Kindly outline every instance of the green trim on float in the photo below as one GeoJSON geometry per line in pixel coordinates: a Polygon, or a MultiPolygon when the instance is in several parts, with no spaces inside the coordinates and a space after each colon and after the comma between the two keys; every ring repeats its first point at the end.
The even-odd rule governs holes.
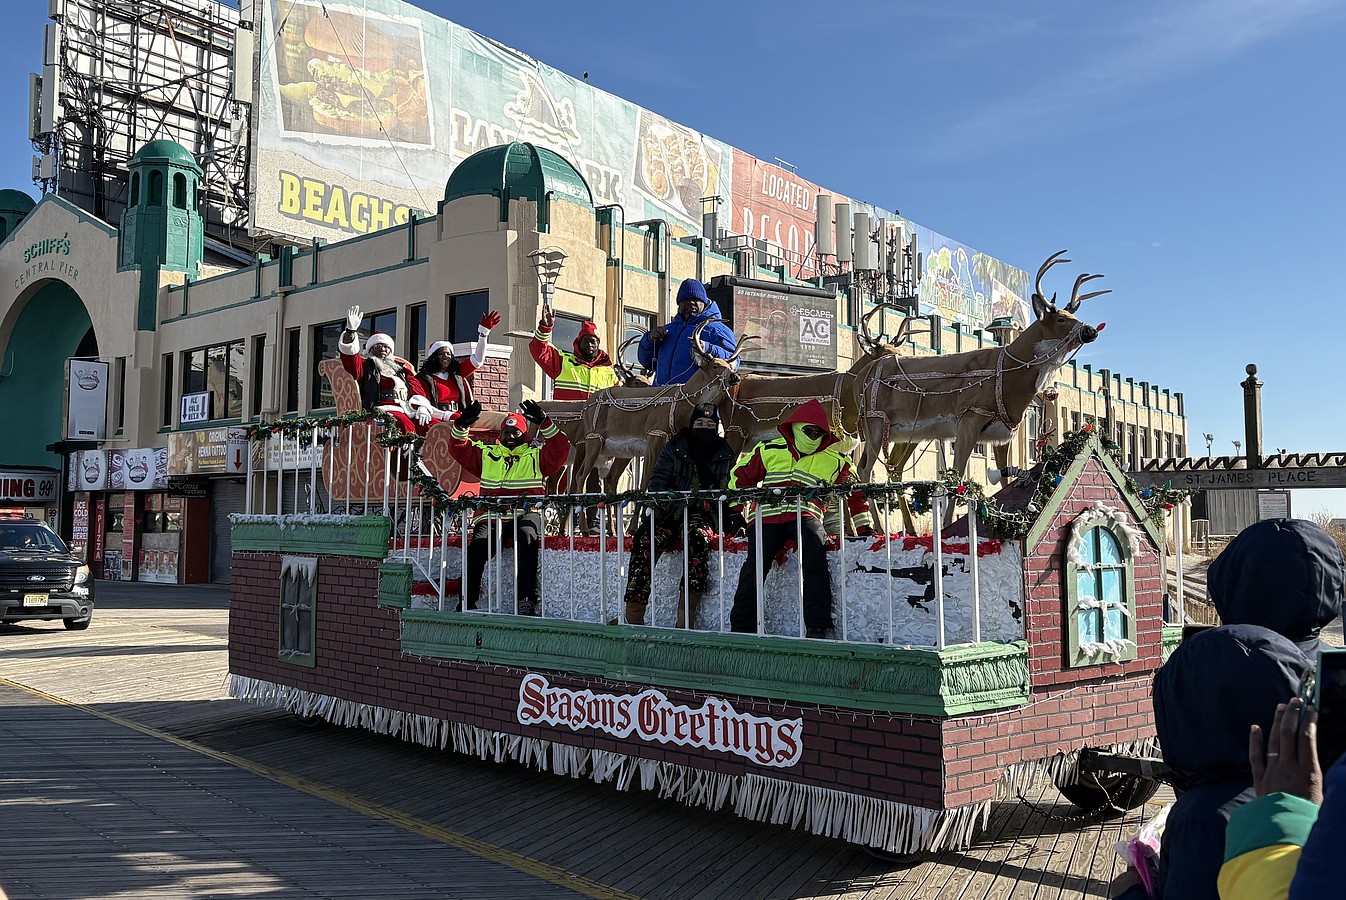
{"type": "Polygon", "coordinates": [[[335,522],[291,521],[284,517],[267,521],[251,521],[235,522],[232,527],[232,549],[238,551],[350,556],[383,559],[387,555],[390,532],[390,521],[382,516],[351,516],[335,522]]]}
{"type": "Polygon", "coordinates": [[[402,614],[402,649],[408,654],[601,677],[644,684],[890,712],[950,716],[1024,705],[1029,695],[1027,645],[984,643],[937,650],[627,626],[609,626],[525,617],[409,609],[402,614]]]}
{"type": "Polygon", "coordinates": [[[413,567],[411,563],[385,562],[379,566],[379,596],[378,601],[380,606],[407,609],[411,604],[411,592],[413,581],[413,567]]]}

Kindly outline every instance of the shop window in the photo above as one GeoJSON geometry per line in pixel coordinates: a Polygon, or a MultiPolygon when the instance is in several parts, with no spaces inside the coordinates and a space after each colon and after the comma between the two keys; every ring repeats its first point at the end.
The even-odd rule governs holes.
{"type": "Polygon", "coordinates": [[[164,201],[163,195],[164,189],[164,175],[161,171],[153,170],[150,174],[149,179],[148,202],[149,206],[155,206],[162,205],[164,201]]]}
{"type": "Polygon", "coordinates": [[[242,392],[245,357],[245,342],[240,340],[188,351],[183,354],[183,373],[181,389],[183,394],[206,392],[211,394],[210,418],[214,420],[225,419],[238,419],[242,417],[242,392]]]}
{"type": "Polygon", "coordinates": [[[280,659],[298,665],[311,666],[315,665],[314,638],[317,558],[285,556],[282,560],[280,587],[280,645],[277,651],[280,659]]]}
{"type": "MultiPolygon", "coordinates": [[[[339,344],[345,326],[343,320],[313,327],[313,351],[311,357],[311,410],[335,407],[335,398],[330,386],[317,366],[322,359],[335,358],[340,355],[339,344]]],[[[374,332],[383,332],[396,340],[396,325],[397,319],[395,310],[366,314],[360,323],[359,334],[362,352],[364,342],[374,332]]]]}
{"type": "Polygon", "coordinates": [[[455,295],[448,298],[449,316],[449,340],[454,343],[475,343],[478,337],[477,330],[482,316],[489,308],[489,291],[482,290],[455,295]]]}
{"type": "Polygon", "coordinates": [[[1135,624],[1134,555],[1139,546],[1140,532],[1127,523],[1126,514],[1097,502],[1093,508],[1081,514],[1073,523],[1066,561],[1067,609],[1066,662],[1071,667],[1102,665],[1136,658],[1135,624]]]}
{"type": "Polygon", "coordinates": [[[140,191],[140,175],[138,171],[131,174],[130,198],[129,205],[133,208],[139,203],[140,191]]]}
{"type": "Polygon", "coordinates": [[[123,531],[125,515],[124,507],[125,499],[125,493],[113,493],[107,495],[105,519],[105,533],[120,535],[123,531]]]}

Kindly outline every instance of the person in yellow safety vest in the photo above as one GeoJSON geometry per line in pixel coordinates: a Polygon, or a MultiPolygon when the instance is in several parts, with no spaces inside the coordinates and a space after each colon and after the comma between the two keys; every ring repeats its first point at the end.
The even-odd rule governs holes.
{"type": "MultiPolygon", "coordinates": [[[[761,553],[764,577],[784,543],[802,534],[804,615],[807,638],[824,638],[832,627],[832,588],[825,547],[827,538],[821,521],[829,503],[826,498],[807,499],[799,508],[789,489],[841,485],[854,480],[850,459],[831,447],[840,439],[832,433],[826,411],[818,400],[810,399],[777,426],[782,436],[756,445],[731,471],[729,489],[757,487],[786,489],[786,494],[777,501],[762,502],[757,512],[762,521],[760,547],[754,520],[749,517],[747,558],[742,566],[730,618],[733,632],[757,633],[758,585],[756,575],[756,554],[761,553]]],[[[847,500],[857,535],[872,535],[872,523],[864,496],[857,490],[847,500]]]]}
{"type": "MultiPolygon", "coordinates": [[[[466,470],[479,477],[482,497],[527,497],[544,495],[545,479],[564,466],[571,444],[534,400],[520,403],[521,414],[512,413],[505,417],[497,443],[470,440],[468,429],[481,416],[481,403],[473,401],[451,422],[450,455],[466,470]],[[543,445],[535,448],[527,440],[529,422],[537,426],[543,445]]],[[[489,545],[496,523],[500,519],[500,540],[513,539],[517,550],[516,611],[523,615],[538,615],[537,596],[539,545],[542,524],[540,512],[515,509],[507,511],[478,510],[475,514],[467,550],[463,609],[476,609],[484,567],[489,557],[489,545]]]]}
{"type": "Polygon", "coordinates": [[[552,396],[555,400],[584,400],[596,391],[617,385],[619,381],[611,357],[601,349],[597,328],[591,320],[581,324],[579,334],[573,344],[574,352],[559,350],[551,344],[550,340],[555,321],[554,312],[548,307],[544,307],[534,336],[530,343],[530,353],[539,366],[554,382],[552,396]]]}

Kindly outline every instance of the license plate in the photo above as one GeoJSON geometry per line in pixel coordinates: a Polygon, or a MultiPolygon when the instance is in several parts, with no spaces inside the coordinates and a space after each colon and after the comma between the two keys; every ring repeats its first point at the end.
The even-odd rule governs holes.
{"type": "Polygon", "coordinates": [[[47,593],[30,593],[23,596],[23,605],[26,607],[38,607],[47,605],[49,596],[47,593]]]}

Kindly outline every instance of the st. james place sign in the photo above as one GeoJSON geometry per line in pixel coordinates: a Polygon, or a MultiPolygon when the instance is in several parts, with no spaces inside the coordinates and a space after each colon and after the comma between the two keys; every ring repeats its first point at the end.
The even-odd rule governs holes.
{"type": "Polygon", "coordinates": [[[1140,487],[1145,488],[1170,484],[1175,488],[1203,489],[1316,488],[1329,488],[1346,487],[1346,468],[1323,467],[1210,470],[1157,470],[1135,471],[1130,473],[1140,487]]]}

